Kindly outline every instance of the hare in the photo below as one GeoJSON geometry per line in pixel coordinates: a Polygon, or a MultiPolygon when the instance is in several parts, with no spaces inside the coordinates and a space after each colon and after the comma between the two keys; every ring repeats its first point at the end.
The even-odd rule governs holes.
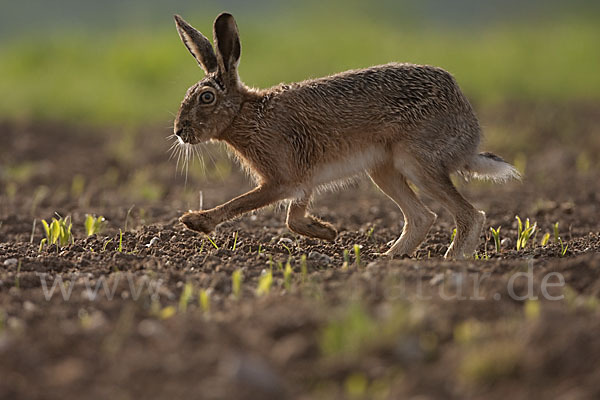
{"type": "Polygon", "coordinates": [[[331,76],[290,84],[283,84],[264,90],[249,88],[242,83],[238,75],[241,48],[238,28],[232,15],[223,12],[213,21],[214,49],[208,39],[178,16],[174,17],[180,38],[205,73],[205,77],[188,89],[174,122],[174,133],[181,144],[195,144],[212,140],[222,141],[257,182],[256,188],[213,209],[187,212],[179,220],[190,229],[208,234],[220,223],[276,202],[289,200],[286,223],[290,230],[305,236],[333,241],[338,233],[331,225],[308,214],[308,208],[314,191],[366,172],[377,187],[399,206],[404,216],[403,233],[384,255],[390,256],[410,256],[425,238],[437,216],[417,197],[408,182],[433,199],[439,202],[452,214],[457,226],[456,235],[444,257],[458,259],[472,256],[478,244],[485,217],[484,212],[476,210],[457,190],[450,179],[450,173],[499,181],[520,177],[516,169],[494,153],[477,153],[481,130],[470,104],[449,72],[433,66],[393,63],[339,73],[331,76]]]}

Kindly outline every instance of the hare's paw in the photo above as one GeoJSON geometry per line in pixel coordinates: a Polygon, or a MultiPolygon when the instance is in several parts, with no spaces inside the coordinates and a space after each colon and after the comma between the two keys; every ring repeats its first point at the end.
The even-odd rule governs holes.
{"type": "Polygon", "coordinates": [[[203,211],[198,211],[196,212],[188,212],[183,215],[179,220],[189,229],[207,234],[213,231],[217,225],[213,219],[210,213],[203,211]]]}
{"type": "Polygon", "coordinates": [[[292,219],[288,221],[288,227],[293,231],[302,235],[323,240],[334,241],[337,236],[337,231],[331,224],[321,221],[311,216],[292,219]]]}

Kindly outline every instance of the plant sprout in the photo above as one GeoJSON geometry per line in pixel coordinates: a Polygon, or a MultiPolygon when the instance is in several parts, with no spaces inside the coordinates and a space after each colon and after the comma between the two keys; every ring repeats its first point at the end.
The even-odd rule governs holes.
{"type": "Polygon", "coordinates": [[[284,279],[284,285],[286,289],[286,290],[290,291],[291,287],[291,281],[293,273],[293,272],[289,258],[287,262],[283,273],[284,279]]]}
{"type": "Polygon", "coordinates": [[[547,232],[542,238],[541,243],[542,246],[546,246],[548,244],[550,236],[551,235],[547,232]]]}
{"type": "Polygon", "coordinates": [[[301,257],[301,269],[302,281],[305,282],[307,277],[308,272],[307,267],[307,258],[305,254],[304,253],[301,257]]]}
{"type": "Polygon", "coordinates": [[[257,288],[256,289],[256,295],[261,296],[269,293],[272,285],[273,279],[272,273],[273,272],[269,271],[260,276],[257,288]]]}
{"type": "Polygon", "coordinates": [[[348,268],[349,264],[349,253],[347,249],[344,249],[343,252],[343,263],[342,268],[344,269],[348,268]]]}
{"type": "Polygon", "coordinates": [[[530,225],[530,221],[528,217],[524,225],[518,215],[514,218],[516,218],[518,222],[518,234],[516,247],[518,251],[525,248],[529,240],[534,233],[537,227],[537,224],[530,225]]]}
{"type": "Polygon", "coordinates": [[[122,252],[123,250],[123,245],[122,241],[123,237],[123,232],[120,228],[119,230],[119,237],[118,252],[122,252]]]}
{"type": "Polygon", "coordinates": [[[180,296],[179,303],[179,311],[181,312],[185,312],[187,308],[187,306],[193,294],[193,285],[189,282],[187,282],[184,287],[180,296]]]}
{"type": "Polygon", "coordinates": [[[556,243],[558,243],[560,239],[559,232],[559,222],[556,222],[553,226],[554,234],[554,238],[556,243]]]}
{"type": "Polygon", "coordinates": [[[501,226],[500,226],[496,229],[495,229],[492,227],[490,227],[490,228],[494,241],[496,251],[498,254],[501,250],[500,232],[501,226]]]}
{"type": "Polygon", "coordinates": [[[238,232],[236,231],[234,234],[234,241],[233,245],[232,250],[233,251],[235,252],[237,245],[238,236],[238,232]]]}
{"type": "Polygon", "coordinates": [[[455,235],[456,237],[456,232],[457,232],[456,228],[454,228],[452,233],[451,236],[450,240],[451,242],[454,241],[455,235]]]}
{"type": "Polygon", "coordinates": [[[207,239],[208,239],[215,249],[219,250],[219,247],[211,237],[207,235],[205,235],[207,239]]]}
{"type": "Polygon", "coordinates": [[[45,243],[49,245],[56,244],[59,248],[73,242],[71,230],[72,228],[72,224],[69,216],[65,218],[59,217],[59,219],[53,218],[51,223],[49,225],[44,219],[42,222],[46,236],[46,238],[42,239],[39,250],[41,251],[45,243]]]}
{"type": "Polygon", "coordinates": [[[242,273],[240,269],[236,269],[232,274],[232,292],[235,298],[239,299],[241,291],[241,286],[243,278],[242,273]]]}
{"type": "Polygon", "coordinates": [[[199,296],[198,298],[199,304],[202,310],[206,313],[210,312],[210,295],[209,290],[203,289],[199,291],[199,296]]]}
{"type": "Polygon", "coordinates": [[[104,226],[106,220],[103,216],[95,217],[87,213],[84,224],[87,236],[90,236],[95,234],[100,233],[104,226]]]}
{"type": "Polygon", "coordinates": [[[355,262],[358,268],[361,264],[360,250],[360,246],[357,244],[356,243],[353,247],[354,252],[355,256],[355,262]]]}

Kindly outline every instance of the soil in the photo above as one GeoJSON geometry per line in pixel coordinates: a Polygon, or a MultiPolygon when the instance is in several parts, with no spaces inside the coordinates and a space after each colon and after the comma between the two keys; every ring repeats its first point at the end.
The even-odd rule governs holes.
{"type": "Polygon", "coordinates": [[[500,185],[456,181],[461,192],[488,215],[476,260],[447,261],[442,258],[451,240],[453,225],[448,212],[424,198],[439,217],[414,258],[389,260],[379,256],[402,231],[402,213],[365,178],[338,192],[320,194],[311,211],[340,230],[333,244],[300,237],[286,230],[283,207],[274,207],[220,225],[209,237],[184,229],[177,219],[186,209],[215,206],[252,187],[244,175],[214,146],[205,149],[206,168],[193,164],[186,177],[177,171],[168,153],[167,130],[152,127],[133,131],[67,126],[58,123],[4,122],[0,127],[0,399],[99,398],[383,398],[517,398],[591,399],[600,397],[600,244],[599,117],[596,105],[551,106],[515,105],[484,112],[482,119],[493,127],[516,132],[514,141],[489,140],[493,150],[526,168],[525,182],[500,185]],[[55,214],[72,219],[73,242],[63,246],[39,244],[45,236],[41,220],[50,221],[55,214]],[[516,250],[517,216],[537,224],[536,233],[524,249],[516,250]],[[87,237],[84,227],[85,214],[103,215],[107,220],[101,232],[87,237]],[[497,252],[489,227],[500,227],[501,249],[497,252]],[[231,277],[238,271],[242,278],[237,291],[231,277]],[[558,222],[559,242],[555,239],[554,224],[558,222]]]}

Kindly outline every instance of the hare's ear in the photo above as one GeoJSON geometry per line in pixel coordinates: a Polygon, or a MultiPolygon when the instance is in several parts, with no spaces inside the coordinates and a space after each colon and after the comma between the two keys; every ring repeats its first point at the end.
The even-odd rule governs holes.
{"type": "Polygon", "coordinates": [[[189,51],[206,73],[209,73],[217,71],[218,67],[216,55],[210,42],[207,38],[181,18],[180,16],[174,15],[175,20],[178,33],[181,39],[189,51]]]}
{"type": "Polygon", "coordinates": [[[241,48],[238,29],[235,20],[231,14],[225,13],[221,13],[216,19],[214,23],[214,29],[213,33],[216,50],[216,55],[220,71],[225,77],[237,81],[237,67],[239,63],[241,52],[241,48]]]}

